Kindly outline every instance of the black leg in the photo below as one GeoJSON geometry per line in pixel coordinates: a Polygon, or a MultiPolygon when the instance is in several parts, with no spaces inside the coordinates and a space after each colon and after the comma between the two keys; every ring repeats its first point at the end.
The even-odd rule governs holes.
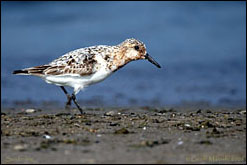
{"type": "Polygon", "coordinates": [[[60,86],[62,90],[63,90],[67,97],[67,102],[65,108],[68,109],[69,109],[71,105],[71,101],[72,97],[71,97],[63,86],[60,86]]]}
{"type": "Polygon", "coordinates": [[[83,111],[79,104],[77,103],[76,98],[73,92],[72,95],[73,96],[71,96],[75,104],[79,110],[82,115],[83,113],[83,111]]]}

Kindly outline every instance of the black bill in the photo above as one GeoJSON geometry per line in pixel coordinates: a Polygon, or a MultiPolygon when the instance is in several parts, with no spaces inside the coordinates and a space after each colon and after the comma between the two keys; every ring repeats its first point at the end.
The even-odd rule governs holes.
{"type": "Polygon", "coordinates": [[[145,59],[146,59],[150,62],[155,65],[159,68],[161,68],[161,66],[151,57],[148,53],[145,55],[145,59]]]}

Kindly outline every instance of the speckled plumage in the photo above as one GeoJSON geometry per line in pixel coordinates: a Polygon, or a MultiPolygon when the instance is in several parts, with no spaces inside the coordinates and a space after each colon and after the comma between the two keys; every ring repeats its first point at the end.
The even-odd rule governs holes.
{"type": "Polygon", "coordinates": [[[14,74],[19,74],[39,76],[47,82],[60,86],[69,86],[74,88],[74,93],[76,94],[85,87],[103,80],[114,72],[128,63],[135,60],[143,59],[147,59],[154,64],[159,67],[158,63],[156,62],[147,54],[145,45],[141,41],[131,38],[132,39],[127,39],[123,42],[117,45],[113,46],[100,45],[82,48],[69,52],[58,58],[48,64],[43,65],[24,69],[20,70],[14,71],[14,74]]]}

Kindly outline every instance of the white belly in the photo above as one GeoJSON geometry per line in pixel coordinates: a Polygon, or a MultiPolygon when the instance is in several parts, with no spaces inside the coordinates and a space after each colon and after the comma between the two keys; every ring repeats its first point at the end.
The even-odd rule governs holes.
{"type": "Polygon", "coordinates": [[[82,89],[85,87],[98,82],[102,81],[109,76],[112,72],[101,69],[97,72],[91,75],[83,76],[78,75],[80,74],[74,74],[56,75],[48,75],[42,78],[46,81],[46,82],[60,86],[69,86],[74,88],[75,93],[77,93],[82,89]]]}

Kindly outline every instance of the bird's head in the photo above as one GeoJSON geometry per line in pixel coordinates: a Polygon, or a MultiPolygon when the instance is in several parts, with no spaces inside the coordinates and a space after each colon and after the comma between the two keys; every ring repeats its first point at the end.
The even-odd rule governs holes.
{"type": "Polygon", "coordinates": [[[131,61],[135,60],[146,59],[150,62],[155,65],[159,68],[161,68],[161,66],[147,53],[146,48],[144,43],[136,39],[132,38],[131,39],[127,39],[119,45],[121,50],[125,57],[126,58],[131,61]]]}

